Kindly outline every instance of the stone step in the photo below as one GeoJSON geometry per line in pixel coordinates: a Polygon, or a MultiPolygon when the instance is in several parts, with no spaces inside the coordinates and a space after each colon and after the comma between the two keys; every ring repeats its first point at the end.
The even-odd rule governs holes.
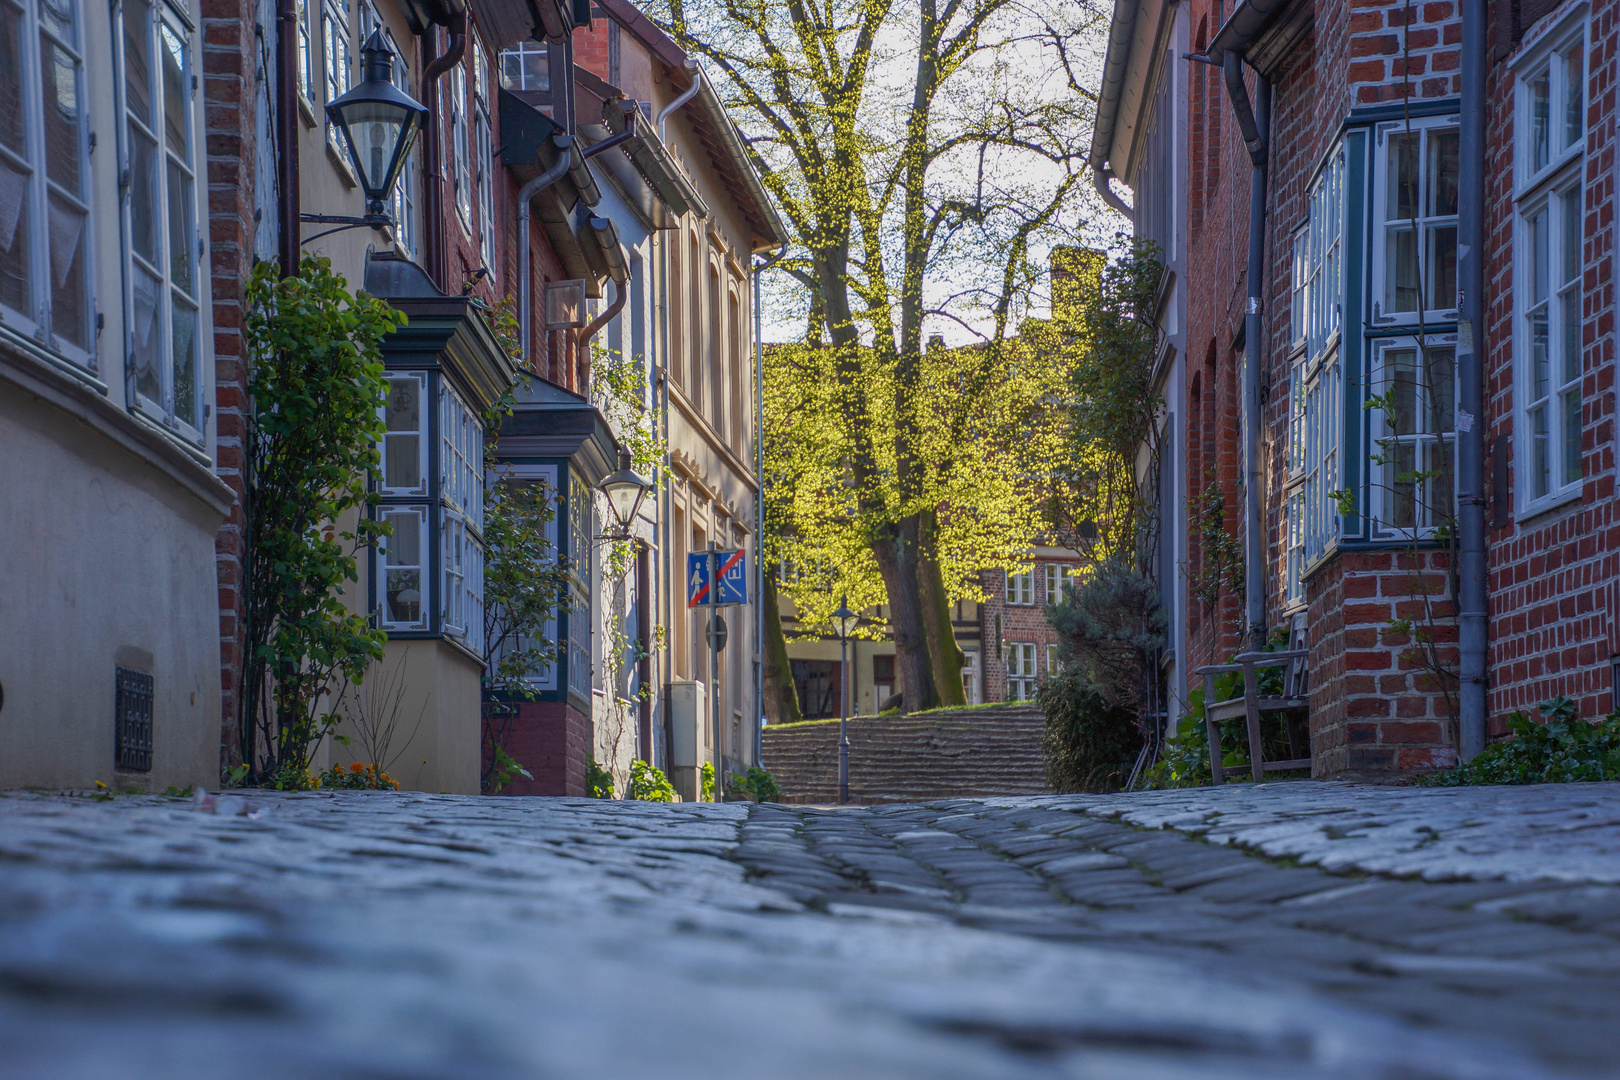
{"type": "MultiPolygon", "coordinates": [[[[1009,706],[992,709],[946,710],[908,716],[851,718],[848,722],[851,798],[859,802],[923,802],[971,796],[1042,794],[1048,791],[1039,743],[1045,722],[1035,706],[1009,706]]],[[[764,761],[783,789],[785,802],[828,803],[836,801],[839,725],[835,722],[764,729],[764,761]]]]}

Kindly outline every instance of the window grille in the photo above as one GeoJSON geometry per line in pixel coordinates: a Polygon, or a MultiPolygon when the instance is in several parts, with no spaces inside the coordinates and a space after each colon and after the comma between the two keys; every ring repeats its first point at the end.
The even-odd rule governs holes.
{"type": "Polygon", "coordinates": [[[122,770],[147,772],[152,768],[154,681],[153,674],[116,666],[115,719],[115,768],[122,770]]]}

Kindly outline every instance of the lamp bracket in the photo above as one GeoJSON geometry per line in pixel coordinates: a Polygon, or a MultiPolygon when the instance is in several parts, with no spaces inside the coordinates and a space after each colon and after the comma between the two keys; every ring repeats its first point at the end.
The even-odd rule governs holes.
{"type": "Polygon", "coordinates": [[[379,230],[394,225],[393,219],[388,214],[366,215],[361,217],[315,214],[300,214],[300,221],[305,223],[334,224],[340,227],[323,231],[303,239],[302,243],[307,244],[329,235],[355,228],[368,227],[379,230]]]}

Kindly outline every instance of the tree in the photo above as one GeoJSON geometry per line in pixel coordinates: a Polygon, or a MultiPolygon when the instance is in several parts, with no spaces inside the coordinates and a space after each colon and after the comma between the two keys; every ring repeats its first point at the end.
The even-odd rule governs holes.
{"type": "Polygon", "coordinates": [[[249,350],[249,425],[244,506],[246,541],[244,693],[239,706],[243,761],[248,780],[296,788],[311,786],[308,762],[321,740],[335,726],[343,688],[361,681],[368,663],[381,658],[385,635],[346,607],[341,593],[358,579],[357,552],[388,533],[387,525],[370,519],[370,481],[379,466],[386,387],[380,353],[380,340],[404,321],[404,316],[383,302],[350,290],[325,258],[306,257],[295,276],[282,279],[274,264],[258,263],[249,282],[244,336],[249,350]]]}
{"type": "Polygon", "coordinates": [[[1070,57],[1075,36],[1102,32],[1107,14],[1091,7],[1060,4],[1043,13],[1011,0],[828,0],[824,5],[735,0],[700,10],[669,0],[651,10],[680,44],[704,55],[725,75],[725,95],[743,111],[756,166],[794,232],[794,249],[781,265],[808,292],[806,344],[826,348],[833,409],[842,422],[847,520],[866,552],[881,581],[908,711],[960,698],[959,659],[947,614],[952,588],[943,560],[953,532],[969,527],[973,515],[953,509],[948,496],[964,479],[956,444],[980,419],[976,403],[1009,374],[1009,352],[1002,347],[1039,275],[1030,250],[1079,227],[1070,210],[1081,194],[1092,102],[1070,57]],[[925,346],[925,328],[950,323],[970,328],[985,346],[957,354],[942,372],[925,346]]]}

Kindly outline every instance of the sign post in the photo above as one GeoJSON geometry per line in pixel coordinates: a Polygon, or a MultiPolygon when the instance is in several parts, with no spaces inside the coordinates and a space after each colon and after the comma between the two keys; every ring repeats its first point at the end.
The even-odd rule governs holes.
{"type": "MultiPolygon", "coordinates": [[[[718,607],[748,604],[747,569],[744,549],[723,550],[712,540],[707,551],[688,553],[687,580],[688,608],[707,607],[709,615],[706,636],[711,657],[710,704],[711,745],[718,760],[723,761],[719,704],[719,655],[727,640],[727,629],[719,616],[718,607]]],[[[716,767],[716,785],[724,784],[724,779],[716,767]]]]}

